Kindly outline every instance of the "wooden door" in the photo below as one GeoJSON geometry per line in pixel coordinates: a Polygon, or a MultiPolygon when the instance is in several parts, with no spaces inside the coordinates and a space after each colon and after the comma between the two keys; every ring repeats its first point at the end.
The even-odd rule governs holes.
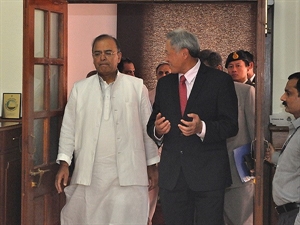
{"type": "Polygon", "coordinates": [[[58,195],[54,187],[55,176],[58,168],[55,162],[58,149],[58,141],[63,112],[67,97],[67,6],[67,2],[62,0],[25,0],[24,5],[23,72],[23,82],[22,143],[22,209],[21,218],[22,225],[45,225],[60,224],[59,218],[60,212],[64,199],[64,195],[58,195]]]}

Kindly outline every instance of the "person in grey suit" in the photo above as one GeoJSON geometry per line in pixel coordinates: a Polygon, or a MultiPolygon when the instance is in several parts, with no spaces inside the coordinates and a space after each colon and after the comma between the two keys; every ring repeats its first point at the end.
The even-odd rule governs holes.
{"type": "Polygon", "coordinates": [[[178,29],[168,33],[165,48],[166,60],[170,65],[172,73],[162,78],[158,81],[153,110],[147,125],[147,131],[150,137],[159,145],[163,144],[161,159],[159,166],[159,177],[160,197],[164,218],[167,225],[189,225],[193,224],[218,225],[224,224],[223,214],[224,208],[224,198],[225,188],[231,185],[231,175],[226,143],[226,139],[236,135],[238,130],[238,108],[237,99],[232,78],[227,73],[205,66],[198,58],[200,50],[198,40],[194,34],[182,29],[178,29]],[[180,100],[185,93],[187,100],[186,107],[181,107],[185,102],[180,100]],[[186,88],[185,92],[179,91],[179,87],[186,88]]]}
{"type": "MultiPolygon", "coordinates": [[[[239,130],[237,135],[228,139],[227,140],[227,147],[229,156],[232,179],[233,182],[231,186],[226,189],[225,193],[224,214],[226,225],[253,225],[253,210],[254,188],[253,179],[246,182],[242,182],[237,170],[233,150],[251,142],[254,138],[255,122],[255,88],[249,85],[236,82],[234,82],[236,93],[237,93],[239,114],[238,120],[239,124],[239,130]]],[[[222,59],[219,53],[215,52],[211,52],[203,61],[207,65],[217,69],[223,70],[222,65],[222,59]]]]}
{"type": "Polygon", "coordinates": [[[255,89],[253,86],[236,82],[234,82],[239,104],[239,115],[238,119],[239,123],[239,131],[237,135],[227,140],[227,147],[229,156],[231,171],[232,179],[233,183],[230,187],[226,189],[225,194],[225,201],[224,210],[225,220],[226,224],[231,225],[253,225],[253,211],[254,189],[254,184],[252,179],[246,182],[242,182],[238,173],[234,159],[234,155],[233,150],[246,144],[251,143],[252,140],[254,140],[255,122],[255,89]]]}

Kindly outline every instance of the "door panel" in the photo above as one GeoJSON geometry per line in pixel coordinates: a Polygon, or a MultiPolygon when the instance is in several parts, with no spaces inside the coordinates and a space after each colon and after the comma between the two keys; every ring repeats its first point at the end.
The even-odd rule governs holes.
{"type": "Polygon", "coordinates": [[[60,224],[59,218],[60,212],[65,200],[63,195],[58,195],[54,185],[55,177],[58,167],[55,161],[58,149],[59,130],[60,130],[64,107],[66,103],[67,85],[66,86],[67,68],[66,46],[67,34],[67,1],[54,0],[26,0],[24,4],[24,58],[23,62],[24,66],[23,83],[23,116],[22,120],[23,126],[22,177],[22,216],[21,220],[23,225],[39,225],[60,224]]]}

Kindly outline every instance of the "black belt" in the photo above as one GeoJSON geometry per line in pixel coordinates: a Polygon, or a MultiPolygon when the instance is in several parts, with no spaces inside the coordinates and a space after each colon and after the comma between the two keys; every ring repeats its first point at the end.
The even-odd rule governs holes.
{"type": "Polygon", "coordinates": [[[299,209],[300,207],[300,203],[289,203],[279,206],[275,207],[276,210],[278,214],[280,214],[291,211],[297,209],[299,209]]]}

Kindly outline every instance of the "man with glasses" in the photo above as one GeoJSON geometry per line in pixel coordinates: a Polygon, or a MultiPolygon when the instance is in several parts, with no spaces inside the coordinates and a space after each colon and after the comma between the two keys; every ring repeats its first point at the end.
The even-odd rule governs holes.
{"type": "Polygon", "coordinates": [[[66,106],[61,131],[57,161],[60,165],[56,178],[55,185],[59,194],[63,191],[62,187],[67,185],[69,174],[69,167],[74,152],[75,166],[70,185],[64,189],[66,196],[66,203],[61,213],[61,224],[67,225],[82,224],[113,224],[117,225],[132,224],[146,224],[148,219],[148,191],[156,187],[158,178],[156,163],[160,161],[155,143],[147,136],[146,125],[151,112],[151,107],[146,88],[143,84],[143,80],[123,74],[118,71],[117,66],[122,56],[118,42],[114,37],[107,35],[101,35],[95,38],[92,47],[92,53],[94,65],[98,74],[75,83],[66,106]]]}
{"type": "Polygon", "coordinates": [[[172,72],[171,71],[171,70],[168,62],[164,61],[160,63],[159,64],[156,68],[156,74],[157,80],[158,80],[163,77],[172,72]]]}

